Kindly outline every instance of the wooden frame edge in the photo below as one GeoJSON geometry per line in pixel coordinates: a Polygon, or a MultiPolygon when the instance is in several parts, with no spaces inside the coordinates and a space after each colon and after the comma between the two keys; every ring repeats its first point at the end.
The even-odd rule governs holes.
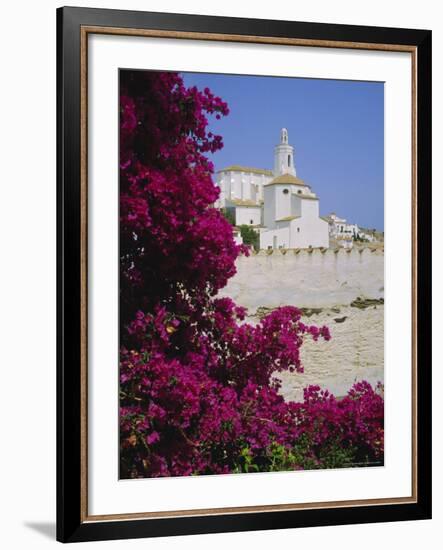
{"type": "Polygon", "coordinates": [[[84,523],[92,523],[102,521],[153,519],[178,518],[181,517],[198,517],[219,516],[235,514],[248,514],[285,511],[310,510],[322,510],[330,508],[334,509],[355,507],[367,507],[384,505],[403,504],[416,504],[416,498],[412,497],[403,497],[379,499],[339,501],[313,502],[309,503],[249,506],[182,510],[117,514],[113,514],[91,515],[85,518],[84,523]]]}
{"type": "Polygon", "coordinates": [[[349,49],[390,51],[397,52],[414,52],[417,47],[408,45],[396,44],[398,45],[376,43],[311,39],[290,38],[271,36],[260,36],[237,34],[232,34],[166,30],[118,27],[86,25],[82,25],[81,31],[90,34],[120,35],[144,37],[210,41],[236,42],[277,45],[332,48],[349,49]]]}
{"type": "Polygon", "coordinates": [[[81,287],[80,317],[81,321],[81,362],[80,366],[81,386],[81,465],[80,510],[81,522],[85,521],[88,515],[88,53],[87,34],[81,32],[80,41],[80,54],[81,58],[80,67],[81,91],[80,96],[81,138],[80,155],[81,153],[80,213],[81,287]]]}

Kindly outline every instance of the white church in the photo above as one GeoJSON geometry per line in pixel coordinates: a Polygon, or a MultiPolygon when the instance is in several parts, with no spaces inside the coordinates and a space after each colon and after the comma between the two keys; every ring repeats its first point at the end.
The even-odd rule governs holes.
{"type": "Polygon", "coordinates": [[[215,206],[231,213],[236,226],[247,225],[253,226],[260,236],[260,248],[265,249],[310,248],[329,247],[329,223],[319,215],[319,199],[308,184],[297,177],[294,161],[294,148],[289,144],[287,131],[284,127],[281,131],[280,143],[274,148],[274,171],[235,165],[224,168],[216,173],[216,182],[220,188],[220,196],[215,206]]]}

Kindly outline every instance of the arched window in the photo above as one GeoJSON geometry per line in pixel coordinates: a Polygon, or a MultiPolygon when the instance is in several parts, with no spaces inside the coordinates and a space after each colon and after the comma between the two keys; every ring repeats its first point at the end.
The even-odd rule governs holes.
{"type": "Polygon", "coordinates": [[[291,157],[292,156],[288,155],[288,167],[292,166],[291,165],[291,157]]]}

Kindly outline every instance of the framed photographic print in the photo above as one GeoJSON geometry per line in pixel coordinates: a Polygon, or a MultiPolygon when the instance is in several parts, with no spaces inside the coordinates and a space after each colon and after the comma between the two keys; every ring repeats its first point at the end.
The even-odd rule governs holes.
{"type": "Polygon", "coordinates": [[[62,7],[57,12],[58,53],[58,540],[65,542],[431,518],[431,31],[62,7]]]}

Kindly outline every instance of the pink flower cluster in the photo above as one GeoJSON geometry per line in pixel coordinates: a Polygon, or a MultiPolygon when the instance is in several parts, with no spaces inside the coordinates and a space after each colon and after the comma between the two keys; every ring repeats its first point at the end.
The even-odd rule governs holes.
{"type": "MultiPolygon", "coordinates": [[[[311,333],[318,337],[316,327],[307,327],[300,322],[300,311],[293,307],[283,307],[272,312],[256,326],[236,323],[244,317],[244,308],[237,308],[230,298],[208,300],[204,312],[187,301],[175,305],[175,314],[163,307],[154,307],[154,312],[146,314],[139,310],[127,328],[129,349],[122,348],[120,374],[122,410],[121,433],[124,459],[129,475],[188,475],[192,473],[219,473],[233,471],[241,450],[245,445],[255,453],[274,443],[293,445],[296,426],[293,411],[278,393],[278,381],[271,378],[273,373],[287,369],[301,371],[299,351],[303,335],[311,333]]],[[[327,327],[319,329],[324,338],[329,338],[327,327]]]]}
{"type": "Polygon", "coordinates": [[[222,137],[205,132],[209,115],[225,115],[229,112],[226,104],[207,89],[202,92],[194,88],[186,88],[179,74],[135,71],[121,71],[120,186],[121,297],[125,321],[129,321],[139,306],[151,309],[156,302],[173,296],[183,287],[189,292],[216,294],[235,273],[235,259],[244,248],[235,244],[230,225],[212,205],[220,193],[212,180],[213,166],[204,153],[214,152],[222,147],[222,137]]]}
{"type": "Polygon", "coordinates": [[[305,437],[309,441],[310,447],[311,459],[321,467],[322,463],[320,458],[322,453],[332,442],[342,450],[349,449],[353,450],[353,464],[363,464],[369,460],[378,464],[382,462],[384,450],[384,402],[382,385],[378,384],[375,390],[366,380],[354,384],[344,398],[338,399],[327,390],[323,390],[318,386],[310,386],[304,390],[304,401],[300,403],[290,403],[291,408],[297,420],[298,437],[305,437]]]}
{"type": "Polygon", "coordinates": [[[228,113],[227,105],[208,89],[186,88],[179,73],[122,71],[120,107],[120,310],[121,314],[120,387],[120,471],[123,478],[189,475],[318,467],[331,467],[337,464],[337,448],[340,462],[381,459],[383,450],[383,398],[366,383],[356,384],[346,398],[339,400],[317,388],[308,389],[303,403],[285,402],[279,392],[279,381],[272,375],[285,370],[302,372],[300,349],[305,337],[330,339],[327,327],[308,326],[301,321],[301,313],[296,307],[281,307],[269,314],[255,326],[244,322],[246,311],[228,298],[217,298],[217,293],[235,273],[235,258],[248,250],[235,244],[231,226],[212,205],[219,193],[212,180],[213,167],[204,154],[222,148],[222,138],[206,131],[209,116],[219,117],[228,113]]]}

